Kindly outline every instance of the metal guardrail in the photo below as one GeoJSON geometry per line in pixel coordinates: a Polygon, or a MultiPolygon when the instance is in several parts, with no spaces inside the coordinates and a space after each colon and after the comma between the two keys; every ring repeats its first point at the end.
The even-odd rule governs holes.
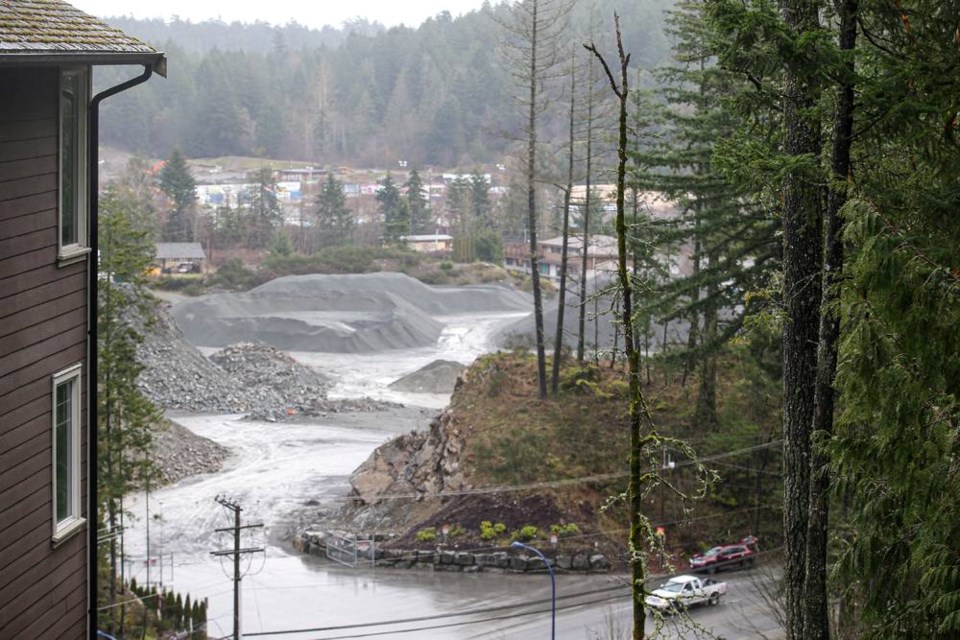
{"type": "Polygon", "coordinates": [[[374,564],[375,556],[375,540],[371,538],[363,538],[356,536],[345,536],[337,534],[332,534],[326,544],[326,557],[330,560],[351,568],[356,568],[361,561],[369,560],[370,564],[374,564]]]}

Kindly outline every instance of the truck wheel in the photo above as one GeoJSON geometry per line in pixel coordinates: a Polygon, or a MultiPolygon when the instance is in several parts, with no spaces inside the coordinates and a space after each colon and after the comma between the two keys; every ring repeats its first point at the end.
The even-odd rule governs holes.
{"type": "Polygon", "coordinates": [[[715,606],[719,604],[720,598],[719,593],[715,592],[711,594],[708,602],[709,606],[715,606]]]}

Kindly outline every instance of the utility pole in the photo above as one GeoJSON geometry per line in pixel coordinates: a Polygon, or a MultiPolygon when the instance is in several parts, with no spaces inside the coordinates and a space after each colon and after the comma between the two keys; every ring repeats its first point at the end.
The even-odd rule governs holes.
{"type": "Polygon", "coordinates": [[[215,501],[234,513],[234,526],[214,530],[218,532],[233,532],[234,540],[234,546],[232,550],[221,550],[210,552],[214,556],[233,556],[234,572],[234,585],[233,640],[241,640],[240,617],[240,585],[242,577],[240,571],[240,558],[243,554],[263,552],[263,547],[240,548],[240,530],[263,527],[263,523],[241,526],[241,506],[237,503],[232,502],[221,496],[216,496],[215,501]]]}

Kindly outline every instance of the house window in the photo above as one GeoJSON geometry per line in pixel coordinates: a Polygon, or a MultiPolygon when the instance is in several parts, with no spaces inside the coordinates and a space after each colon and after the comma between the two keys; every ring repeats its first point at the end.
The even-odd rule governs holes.
{"type": "Polygon", "coordinates": [[[80,509],[81,470],[80,465],[80,437],[81,365],[78,364],[55,375],[53,379],[53,510],[54,521],[53,536],[54,544],[62,541],[79,529],[84,523],[80,509]]]}
{"type": "Polygon", "coordinates": [[[88,75],[85,69],[63,69],[60,75],[60,104],[59,150],[60,164],[59,257],[61,261],[74,259],[84,255],[90,250],[86,246],[87,192],[87,122],[88,75]]]}

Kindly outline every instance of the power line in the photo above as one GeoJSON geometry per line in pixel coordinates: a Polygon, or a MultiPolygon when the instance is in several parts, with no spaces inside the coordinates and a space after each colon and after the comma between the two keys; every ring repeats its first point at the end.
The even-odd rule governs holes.
{"type": "MultiPolygon", "coordinates": [[[[628,471],[600,474],[549,481],[543,481],[523,484],[491,486],[431,493],[408,493],[382,494],[375,496],[375,500],[420,499],[428,499],[432,498],[441,499],[458,496],[481,495],[527,491],[538,489],[555,488],[573,485],[614,480],[630,476],[628,471]]],[[[704,457],[697,460],[688,460],[675,463],[675,468],[684,467],[720,460],[780,445],[783,439],[704,457]]],[[[356,496],[333,497],[331,501],[352,502],[358,500],[356,496]]],[[[659,469],[652,467],[645,470],[644,473],[651,473],[659,469]]]]}
{"type": "Polygon", "coordinates": [[[242,578],[240,570],[240,559],[241,555],[265,551],[263,547],[256,547],[240,548],[240,534],[242,530],[263,527],[262,523],[247,525],[241,525],[241,515],[242,507],[237,503],[232,502],[221,496],[216,496],[215,501],[234,514],[234,526],[214,530],[218,532],[233,532],[234,546],[232,550],[224,550],[212,551],[211,555],[220,557],[232,555],[234,564],[234,584],[233,603],[234,607],[233,618],[233,640],[240,640],[240,585],[242,578]]]}
{"type": "MultiPolygon", "coordinates": [[[[442,620],[466,616],[505,612],[514,609],[551,603],[551,599],[538,599],[519,604],[480,608],[467,611],[385,621],[300,629],[247,633],[246,637],[255,637],[343,631],[442,620]]],[[[549,608],[515,612],[509,614],[443,624],[417,627],[409,629],[374,631],[349,635],[328,636],[323,638],[316,637],[310,640],[344,640],[396,634],[410,633],[512,619],[527,616],[551,613],[549,608]]],[[[632,596],[632,592],[618,594],[614,592],[630,589],[630,584],[623,584],[572,594],[559,595],[558,600],[571,600],[599,594],[609,594],[604,597],[582,602],[570,602],[556,609],[563,611],[625,598],[632,596]]],[[[757,553],[761,556],[768,555],[782,549],[781,546],[757,553]]],[[[650,581],[658,576],[649,576],[650,581]]]]}
{"type": "MultiPolygon", "coordinates": [[[[249,633],[243,634],[248,637],[336,631],[398,625],[447,619],[480,614],[495,613],[551,603],[550,597],[517,604],[480,608],[467,611],[384,621],[302,629],[249,633]]],[[[557,600],[570,600],[592,595],[605,594],[628,589],[629,585],[623,584],[583,592],[558,596],[557,600]]],[[[380,632],[371,635],[380,635],[384,633],[404,633],[451,626],[496,620],[502,618],[486,618],[488,619],[466,621],[449,625],[430,626],[407,630],[380,632]]],[[[603,599],[585,602],[568,603],[565,608],[570,608],[602,602],[611,598],[609,596],[603,599]]],[[[549,612],[551,609],[538,609],[533,611],[516,613],[505,617],[514,617],[549,612]]],[[[622,597],[630,594],[619,594],[611,597],[622,597]]],[[[365,637],[363,636],[340,636],[344,637],[365,637]]]]}

